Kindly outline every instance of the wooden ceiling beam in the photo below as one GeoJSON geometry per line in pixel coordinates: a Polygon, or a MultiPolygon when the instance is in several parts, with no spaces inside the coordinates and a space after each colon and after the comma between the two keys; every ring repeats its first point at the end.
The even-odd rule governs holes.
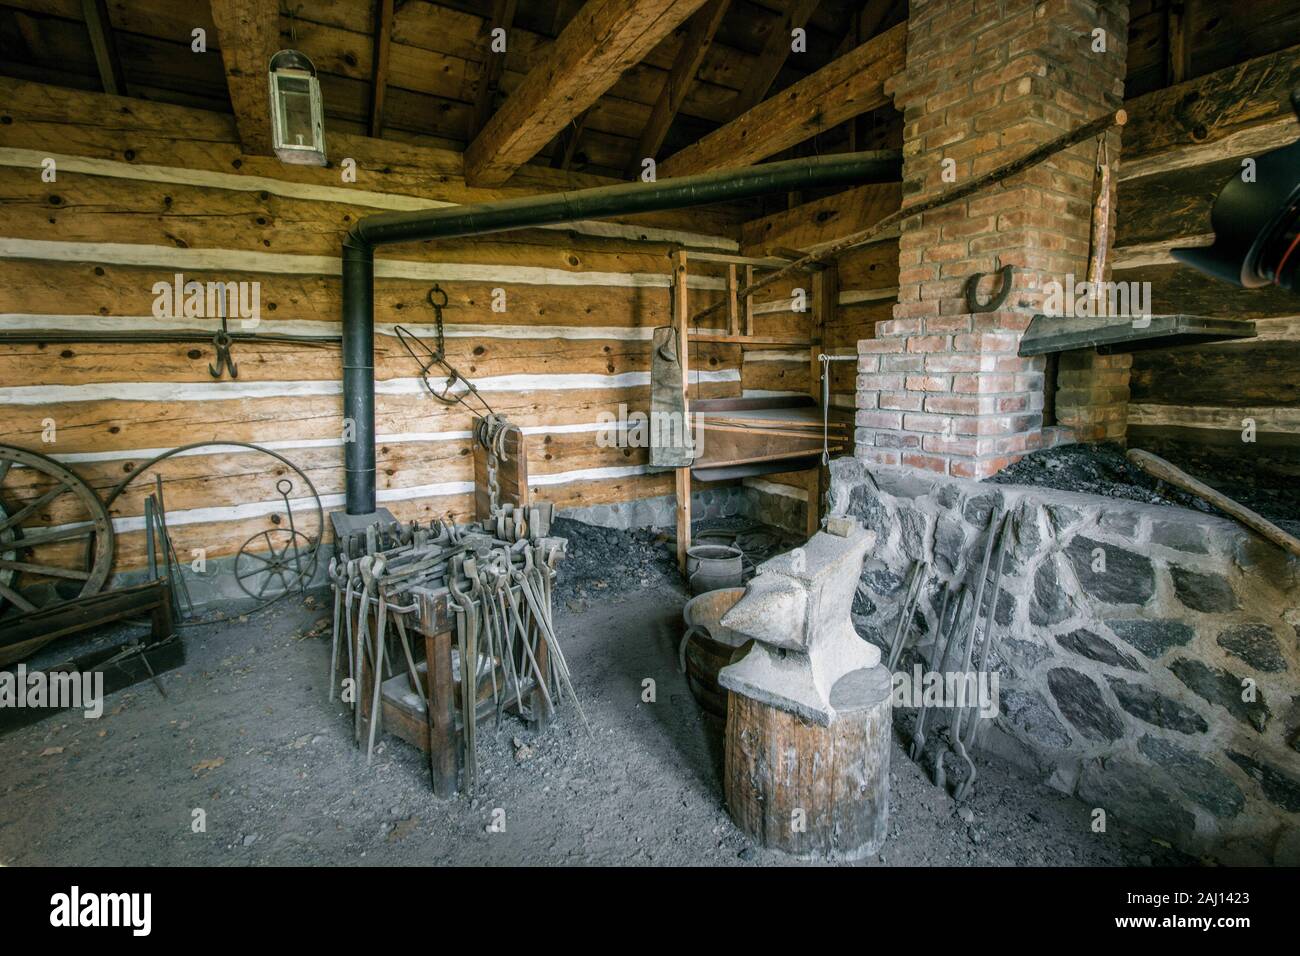
{"type": "Polygon", "coordinates": [[[82,0],[82,7],[104,93],[126,96],[126,84],[114,37],[106,0],[82,0]]]}
{"type": "Polygon", "coordinates": [[[372,93],[369,132],[372,137],[382,137],[385,96],[389,63],[389,54],[393,29],[394,9],[394,0],[375,0],[376,12],[375,35],[375,47],[373,60],[372,93]]]}
{"type": "Polygon", "coordinates": [[[492,114],[495,96],[499,89],[500,81],[505,69],[507,53],[491,51],[491,40],[493,31],[500,29],[510,32],[516,12],[517,0],[495,0],[491,19],[485,22],[484,26],[488,35],[488,44],[481,71],[468,135],[471,141],[485,127],[492,114]]]}
{"type": "Polygon", "coordinates": [[[491,186],[502,184],[522,165],[539,153],[570,121],[593,104],[616,83],[625,70],[640,62],[653,48],[698,9],[706,0],[589,0],[562,31],[549,54],[538,63],[474,139],[465,153],[465,177],[471,185],[491,186]]]}
{"type": "Polygon", "coordinates": [[[738,92],[733,113],[739,115],[746,112],[764,100],[790,54],[793,30],[804,28],[821,0],[790,0],[787,9],[780,22],[773,23],[762,50],[751,66],[744,89],[738,92]]]}
{"type": "Polygon", "coordinates": [[[270,104],[268,74],[270,59],[279,48],[279,6],[264,0],[210,0],[212,17],[217,29],[228,87],[242,146],[249,154],[266,155],[272,152],[270,104]]]}
{"type": "Polygon", "coordinates": [[[1295,141],[1296,123],[1289,96],[1300,83],[1300,44],[1125,101],[1130,120],[1123,130],[1120,179],[1129,179],[1258,154],[1295,141]]]}
{"type": "Polygon", "coordinates": [[[666,160],[659,168],[660,177],[684,176],[718,169],[750,165],[791,147],[850,118],[868,112],[890,102],[883,88],[886,81],[904,68],[907,24],[902,22],[759,105],[666,160]]]}
{"type": "Polygon", "coordinates": [[[686,35],[651,112],[636,149],[630,158],[625,172],[628,177],[635,177],[639,173],[643,159],[656,157],[679,110],[702,64],[715,35],[730,4],[730,0],[710,0],[691,17],[686,35]]]}

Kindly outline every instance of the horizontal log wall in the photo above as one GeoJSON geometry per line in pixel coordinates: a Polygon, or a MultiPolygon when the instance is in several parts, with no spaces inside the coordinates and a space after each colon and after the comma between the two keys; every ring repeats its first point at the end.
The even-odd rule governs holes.
{"type": "Polygon", "coordinates": [[[1293,47],[1128,102],[1131,121],[1124,131],[1113,280],[1151,283],[1152,311],[1256,320],[1257,339],[1134,353],[1128,419],[1128,444],[1162,453],[1196,472],[1276,488],[1294,487],[1300,471],[1300,298],[1274,287],[1254,290],[1237,289],[1173,261],[1170,248],[1207,244],[1212,234],[1209,211],[1227,179],[1242,172],[1242,161],[1295,140],[1300,131],[1287,99],[1300,80],[1300,48],[1293,47]]]}
{"type": "MultiPolygon", "coordinates": [[[[742,249],[747,255],[760,256],[810,250],[867,227],[898,209],[901,203],[901,183],[886,183],[857,187],[746,223],[741,233],[742,249]]],[[[823,328],[823,351],[833,355],[857,355],[858,341],[875,337],[875,322],[890,320],[898,289],[899,253],[896,230],[871,243],[842,254],[835,261],[838,288],[834,311],[823,328]]],[[[808,394],[812,383],[812,368],[808,349],[770,350],[746,349],[742,356],[742,383],[746,395],[808,394]]],[[[809,309],[813,303],[813,278],[809,274],[764,288],[755,302],[756,330],[761,334],[808,334],[810,315],[791,312],[791,295],[796,287],[805,289],[809,309]]],[[[857,362],[834,362],[829,365],[831,406],[851,416],[856,406],[857,362]]],[[[807,500],[807,475],[783,473],[745,481],[762,492],[807,500]]]]}
{"type": "MultiPolygon", "coordinates": [[[[457,154],[341,134],[330,137],[331,157],[357,159],[357,182],[343,183],[338,168],[283,167],[274,160],[242,155],[230,116],[0,79],[0,330],[216,330],[220,320],[211,316],[157,317],[155,284],[185,280],[259,283],[262,332],[301,336],[305,342],[235,344],[238,378],[210,376],[211,343],[0,345],[0,441],[55,456],[103,494],[155,453],[195,441],[244,441],[274,447],[305,471],[330,510],[341,506],[344,486],[340,352],[309,341],[340,334],[340,240],[356,219],[383,209],[427,208],[558,188],[568,181],[548,171],[526,170],[510,188],[478,191],[463,185],[457,154]],[[55,160],[55,181],[41,179],[46,157],[55,160]]],[[[597,444],[601,413],[648,408],[651,330],[669,322],[669,251],[676,246],[737,252],[740,222],[723,211],[707,210],[380,249],[376,271],[376,403],[379,500],[401,519],[472,513],[471,414],[430,399],[392,328],[400,323],[427,337],[435,334],[427,293],[435,281],[451,296],[446,312],[448,360],[475,381],[489,403],[526,429],[534,494],[563,508],[670,494],[673,478],[647,472],[645,451],[597,444]],[[504,291],[505,311],[494,311],[494,290],[504,291]]],[[[204,448],[162,463],[169,525],[182,555],[201,547],[212,557],[231,553],[256,532],[286,524],[276,480],[294,478],[295,519],[315,532],[306,490],[282,464],[252,451],[204,448]]],[[[741,394],[741,353],[735,345],[698,343],[692,351],[692,396],[727,397],[741,394]]],[[[119,570],[142,564],[144,499],[153,483],[140,480],[115,503],[119,570]]],[[[702,306],[716,300],[725,284],[719,265],[693,269],[692,298],[702,306]]],[[[75,518],[61,499],[41,520],[52,527],[75,518]]],[[[21,498],[37,494],[17,471],[9,478],[21,498]]]]}

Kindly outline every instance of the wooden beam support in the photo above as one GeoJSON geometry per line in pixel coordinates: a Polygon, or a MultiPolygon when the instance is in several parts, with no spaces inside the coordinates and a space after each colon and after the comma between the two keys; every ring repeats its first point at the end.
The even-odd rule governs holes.
{"type": "Polygon", "coordinates": [[[375,47],[373,60],[372,95],[369,132],[372,137],[382,137],[384,106],[394,14],[394,0],[376,0],[375,47]]]}
{"type": "Polygon", "coordinates": [[[821,199],[742,224],[741,243],[742,253],[751,256],[775,255],[778,249],[791,248],[807,250],[870,226],[902,206],[902,183],[880,183],[851,188],[821,199]]]}
{"type": "Polygon", "coordinates": [[[870,111],[889,102],[884,90],[884,82],[904,68],[907,24],[902,23],[853,50],[666,160],[658,169],[661,178],[695,174],[717,169],[750,165],[793,146],[849,118],[870,111]]]}
{"type": "Polygon", "coordinates": [[[868,0],[853,17],[851,28],[846,34],[835,53],[836,58],[844,55],[858,45],[875,36],[893,11],[893,8],[902,0],[868,0]]]}
{"type": "Polygon", "coordinates": [[[472,186],[501,186],[521,166],[543,149],[573,118],[591,106],[616,83],[625,70],[640,62],[656,45],[704,4],[705,0],[589,0],[559,35],[549,54],[534,67],[465,151],[465,178],[472,186]]]}
{"type": "Polygon", "coordinates": [[[491,19],[484,22],[484,27],[488,37],[488,48],[484,56],[482,70],[477,88],[469,133],[470,140],[476,137],[487,124],[491,116],[495,95],[505,68],[508,52],[494,52],[491,48],[492,32],[498,29],[505,30],[508,34],[513,22],[517,6],[517,0],[495,0],[491,19]]]}
{"type": "Polygon", "coordinates": [[[1165,12],[1166,22],[1167,53],[1166,60],[1166,85],[1170,86],[1185,82],[1190,71],[1190,56],[1191,44],[1187,28],[1190,18],[1190,0],[1171,0],[1165,12]]]}
{"type": "Polygon", "coordinates": [[[279,5],[261,0],[210,0],[212,18],[217,28],[230,96],[243,149],[248,154],[269,155],[272,149],[268,71],[270,59],[279,48],[279,5]]]}
{"type": "Polygon", "coordinates": [[[644,129],[640,140],[629,161],[624,173],[630,178],[637,177],[644,159],[656,157],[702,63],[731,0],[709,0],[691,19],[687,32],[644,129]]]}
{"type": "Polygon", "coordinates": [[[739,91],[735,100],[734,113],[738,115],[745,113],[765,99],[772,85],[791,52],[793,29],[805,27],[820,0],[790,0],[786,11],[780,22],[774,23],[757,58],[749,65],[745,87],[739,91]]]}
{"type": "MultiPolygon", "coordinates": [[[[689,427],[691,420],[689,408],[689,325],[690,321],[687,252],[679,249],[673,255],[673,319],[677,332],[683,396],[683,410],[685,425],[689,427]]],[[[687,552],[691,545],[691,467],[675,469],[677,558],[680,570],[685,576],[687,552]]]]}
{"type": "Polygon", "coordinates": [[[1126,101],[1125,108],[1131,118],[1122,140],[1121,180],[1252,155],[1293,142],[1296,137],[1296,120],[1289,101],[1290,91],[1300,84],[1300,44],[1126,101]]]}
{"type": "Polygon", "coordinates": [[[106,0],[83,0],[82,7],[104,93],[114,95],[127,95],[126,84],[115,42],[106,0]]]}

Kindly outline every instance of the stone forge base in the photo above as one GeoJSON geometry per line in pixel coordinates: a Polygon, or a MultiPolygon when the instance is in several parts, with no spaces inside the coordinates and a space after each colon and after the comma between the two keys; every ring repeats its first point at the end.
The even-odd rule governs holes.
{"type": "Polygon", "coordinates": [[[831,702],[837,713],[830,726],[823,726],[733,692],[729,694],[725,744],[724,789],[727,804],[735,824],[761,845],[797,855],[842,860],[860,859],[880,851],[886,837],[888,822],[888,786],[891,731],[890,678],[887,669],[879,666],[846,674],[832,687],[831,702]]]}

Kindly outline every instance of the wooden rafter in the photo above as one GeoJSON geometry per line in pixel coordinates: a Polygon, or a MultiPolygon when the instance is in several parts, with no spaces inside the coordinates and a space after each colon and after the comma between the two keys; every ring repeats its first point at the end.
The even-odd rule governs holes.
{"type": "Polygon", "coordinates": [[[627,176],[632,177],[638,174],[644,159],[655,158],[697,74],[731,0],[709,0],[706,4],[692,16],[685,36],[644,129],[637,147],[630,158],[625,171],[627,176]]]}
{"type": "Polygon", "coordinates": [[[375,35],[375,47],[373,60],[372,95],[369,131],[372,137],[382,136],[385,97],[394,14],[394,0],[375,0],[376,12],[375,35]]]}
{"type": "Polygon", "coordinates": [[[243,149],[250,154],[270,154],[272,144],[268,73],[270,59],[279,48],[279,4],[256,0],[211,0],[212,19],[216,26],[232,104],[243,149]]]}
{"type": "Polygon", "coordinates": [[[1170,0],[1165,12],[1167,37],[1166,76],[1166,85],[1171,86],[1184,82],[1188,78],[1190,63],[1190,50],[1191,42],[1188,29],[1191,11],[1191,0],[1170,0]]]}
{"type": "Polygon", "coordinates": [[[734,110],[737,115],[744,113],[763,101],[791,52],[792,32],[796,29],[804,27],[821,0],[790,0],[787,9],[780,22],[773,24],[760,54],[748,67],[746,85],[737,95],[734,110]]]}
{"type": "Polygon", "coordinates": [[[875,36],[901,0],[867,0],[853,16],[850,26],[835,53],[836,58],[846,54],[855,47],[875,36]]]}
{"type": "Polygon", "coordinates": [[[903,22],[846,54],[666,160],[658,169],[662,177],[683,176],[716,169],[749,165],[789,148],[845,120],[870,111],[889,102],[884,90],[884,82],[904,68],[907,24],[903,22]]]}
{"type": "Polygon", "coordinates": [[[495,97],[505,68],[507,52],[493,52],[490,47],[492,32],[501,28],[508,33],[513,23],[518,0],[495,0],[491,19],[484,24],[487,35],[488,48],[484,54],[483,65],[477,89],[469,134],[471,141],[484,128],[491,116],[495,97]]]}
{"type": "Polygon", "coordinates": [[[706,0],[589,0],[562,31],[549,54],[538,63],[474,139],[465,153],[465,177],[470,185],[491,186],[503,184],[515,171],[542,150],[572,119],[585,110],[615,84],[624,71],[642,60],[654,47],[701,6],[706,0]]]}
{"type": "Polygon", "coordinates": [[[580,140],[591,112],[590,108],[577,117],[557,136],[550,164],[552,168],[564,170],[568,170],[572,163],[580,140]]]}
{"type": "Polygon", "coordinates": [[[83,0],[82,5],[94,55],[104,92],[114,95],[126,95],[126,86],[124,76],[116,47],[106,0],[83,0]]]}

